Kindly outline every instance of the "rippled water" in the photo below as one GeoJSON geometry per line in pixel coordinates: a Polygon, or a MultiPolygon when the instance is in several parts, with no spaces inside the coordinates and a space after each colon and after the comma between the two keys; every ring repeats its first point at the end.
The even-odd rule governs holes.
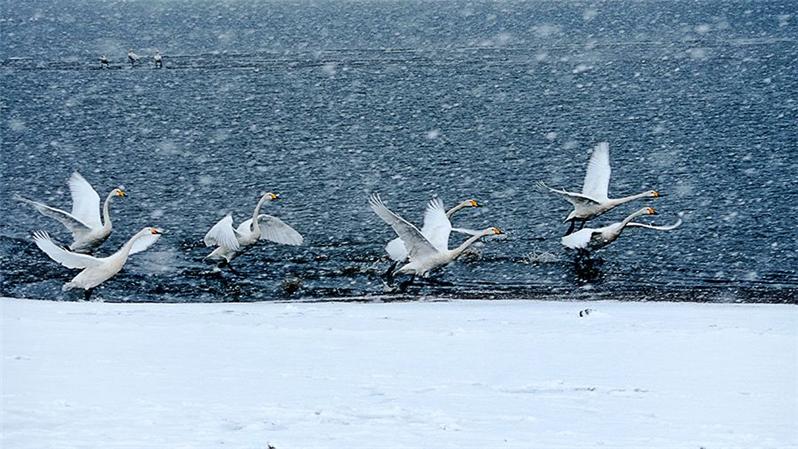
{"type": "MultiPolygon", "coordinates": [[[[115,231],[99,253],[108,255],[145,224],[170,230],[150,251],[132,257],[126,270],[94,293],[104,300],[208,301],[383,296],[384,245],[393,233],[367,207],[368,194],[378,191],[389,206],[418,223],[426,199],[437,193],[450,205],[471,197],[486,206],[461,212],[454,225],[475,228],[495,225],[507,230],[507,238],[487,240],[478,253],[444,270],[433,283],[410,287],[409,294],[468,297],[609,297],[727,301],[794,301],[798,285],[797,183],[798,18],[794,1],[765,1],[693,2],[280,2],[154,2],[3,4],[0,45],[2,180],[0,204],[7,218],[0,223],[0,295],[79,299],[59,287],[77,273],[50,262],[28,239],[33,230],[44,229],[66,242],[61,226],[10,200],[15,192],[68,210],[67,176],[78,168],[103,196],[112,188],[123,183],[130,196],[112,204],[115,231]],[[633,230],[598,255],[604,260],[589,276],[576,270],[572,259],[559,245],[569,204],[535,190],[535,181],[578,190],[592,146],[609,140],[614,173],[609,193],[618,196],[655,188],[670,194],[653,202],[662,225],[682,216],[685,225],[672,233],[633,230]],[[201,259],[210,251],[200,243],[205,231],[231,209],[238,222],[250,215],[260,191],[280,191],[285,200],[264,210],[284,219],[307,237],[301,248],[263,244],[233,261],[234,271],[218,270],[201,259]],[[129,46],[145,57],[160,48],[167,68],[157,71],[148,63],[131,70],[123,62],[129,46]],[[97,60],[103,52],[112,58],[111,69],[100,70],[97,60]]],[[[638,202],[617,209],[596,222],[612,222],[646,203],[638,202]]]]}

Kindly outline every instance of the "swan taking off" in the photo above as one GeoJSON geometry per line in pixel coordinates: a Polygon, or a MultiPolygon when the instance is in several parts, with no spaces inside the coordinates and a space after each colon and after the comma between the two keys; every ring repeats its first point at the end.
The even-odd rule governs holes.
{"type": "Polygon", "coordinates": [[[621,234],[626,227],[639,227],[663,231],[674,230],[682,224],[682,220],[680,219],[672,225],[666,226],[655,226],[631,221],[638,216],[647,215],[656,215],[655,208],[647,207],[639,210],[631,214],[623,221],[614,223],[600,228],[585,228],[565,236],[561,240],[562,244],[569,248],[579,250],[595,251],[604,247],[610,244],[619,238],[621,234]]]}
{"type": "Polygon", "coordinates": [[[144,251],[158,240],[163,231],[154,227],[146,227],[137,233],[116,252],[108,257],[99,258],[69,251],[54,243],[46,232],[36,232],[33,239],[36,245],[53,260],[68,268],[83,269],[77,276],[63,286],[61,290],[65,291],[75,288],[81,288],[88,291],[112,277],[122,269],[130,255],[144,251]]]}
{"type": "Polygon", "coordinates": [[[224,217],[209,230],[203,239],[206,246],[219,246],[205,258],[207,259],[223,260],[228,263],[246,247],[254,244],[259,240],[265,239],[276,243],[290,245],[301,245],[304,239],[301,234],[278,218],[270,215],[260,214],[260,209],[265,202],[280,199],[279,195],[268,192],[261,197],[254,210],[253,217],[240,224],[237,228],[233,228],[233,219],[231,213],[224,217]]]}
{"type": "Polygon", "coordinates": [[[15,195],[14,199],[31,205],[42,214],[61,222],[72,234],[74,242],[68,246],[71,251],[82,253],[90,253],[104,242],[112,232],[112,224],[109,210],[111,199],[115,197],[125,197],[126,194],[122,186],[113,189],[106,198],[102,208],[103,220],[100,216],[99,196],[92,186],[76,171],[71,176],[68,181],[73,203],[71,213],[34,201],[15,195]]]}
{"type": "Polygon", "coordinates": [[[570,234],[574,229],[576,220],[581,220],[580,229],[584,226],[585,222],[602,214],[622,204],[641,198],[657,198],[661,195],[656,191],[648,191],[633,195],[612,200],[608,196],[608,190],[611,172],[609,153],[609,146],[607,142],[602,142],[596,146],[589,161],[581,193],[577,193],[551,188],[541,181],[537,184],[543,188],[562,197],[573,205],[573,209],[564,221],[571,223],[566,235],[570,234]]]}
{"type": "MultiPolygon", "coordinates": [[[[450,221],[452,216],[459,211],[465,208],[472,207],[481,207],[477,201],[472,199],[464,201],[442,214],[438,212],[443,209],[443,201],[436,197],[429,201],[424,217],[424,223],[421,229],[422,235],[430,241],[436,248],[443,249],[448,248],[448,242],[451,231],[471,235],[475,235],[481,232],[468,229],[460,228],[453,228],[450,221]]],[[[385,249],[391,259],[398,263],[406,260],[408,256],[408,250],[398,236],[386,245],[385,249]]]]}
{"type": "MultiPolygon", "coordinates": [[[[493,227],[487,228],[472,236],[454,250],[448,250],[448,242],[437,242],[440,248],[434,244],[417,228],[387,208],[382,201],[379,194],[372,194],[369,201],[370,206],[375,213],[393,228],[401,240],[408,252],[409,262],[398,269],[394,274],[406,274],[427,276],[430,271],[449,264],[462,254],[468,247],[484,236],[504,234],[499,228],[493,227]]],[[[425,221],[436,222],[441,222],[441,218],[448,221],[441,201],[433,199],[428,207],[425,221]],[[437,218],[427,217],[433,214],[437,214],[437,218]]]]}

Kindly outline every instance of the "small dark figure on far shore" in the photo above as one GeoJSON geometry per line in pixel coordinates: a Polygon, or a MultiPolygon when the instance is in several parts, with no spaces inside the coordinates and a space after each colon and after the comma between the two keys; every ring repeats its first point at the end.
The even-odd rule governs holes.
{"type": "Polygon", "coordinates": [[[101,68],[108,68],[109,66],[109,61],[106,55],[102,55],[100,58],[101,68]]]}
{"type": "Polygon", "coordinates": [[[161,55],[159,51],[160,50],[156,50],[154,57],[153,56],[155,67],[158,68],[163,68],[162,56],[161,55]]]}
{"type": "Polygon", "coordinates": [[[134,53],[132,49],[130,49],[127,54],[129,63],[130,63],[131,67],[134,67],[136,63],[138,63],[140,59],[138,55],[134,53]]]}

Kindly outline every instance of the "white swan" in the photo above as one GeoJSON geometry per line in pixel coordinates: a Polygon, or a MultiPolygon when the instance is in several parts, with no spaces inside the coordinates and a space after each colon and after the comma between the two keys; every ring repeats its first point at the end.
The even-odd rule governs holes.
{"type": "MultiPolygon", "coordinates": [[[[464,250],[481,238],[490,235],[499,235],[503,233],[499,228],[493,227],[483,229],[456,248],[451,250],[446,247],[438,248],[424,236],[419,229],[388,209],[384,204],[378,194],[372,194],[369,201],[370,206],[375,213],[393,228],[404,244],[409,254],[409,262],[396,270],[395,274],[407,274],[427,276],[430,271],[449,264],[462,254],[464,250]]],[[[434,209],[434,213],[441,215],[445,218],[445,211],[440,202],[431,201],[427,210],[430,214],[430,208],[434,209]]]]}
{"type": "Polygon", "coordinates": [[[134,53],[132,49],[129,49],[128,53],[127,53],[129,64],[130,62],[131,67],[135,65],[135,64],[139,62],[140,58],[136,53],[134,53]]]}
{"type": "Polygon", "coordinates": [[[647,207],[639,210],[631,214],[622,221],[618,222],[599,228],[584,228],[561,238],[562,245],[572,249],[581,250],[595,251],[604,247],[617,240],[626,227],[638,227],[664,231],[676,229],[683,223],[681,219],[672,225],[666,226],[657,226],[634,222],[632,220],[637,217],[643,215],[656,215],[655,208],[647,207]]]}
{"type": "Polygon", "coordinates": [[[607,142],[602,142],[596,146],[589,161],[583,185],[582,193],[577,193],[551,188],[541,181],[538,183],[542,188],[559,195],[572,204],[574,208],[563,222],[571,222],[566,236],[574,230],[576,219],[581,221],[580,229],[584,226],[585,222],[602,214],[620,205],[637,199],[650,197],[655,198],[661,196],[659,192],[652,190],[633,195],[615,199],[608,198],[608,190],[611,172],[609,153],[609,146],[607,142]]]}
{"type": "Polygon", "coordinates": [[[232,215],[228,214],[211,228],[204,237],[204,243],[208,246],[219,246],[208,255],[205,259],[223,260],[228,263],[246,247],[254,244],[262,238],[276,243],[290,245],[301,245],[304,239],[301,234],[278,218],[270,215],[260,214],[260,209],[265,202],[280,199],[279,195],[268,192],[261,197],[254,210],[252,218],[245,221],[234,229],[232,215]]]}
{"type": "MultiPolygon", "coordinates": [[[[457,212],[468,207],[481,207],[477,201],[472,199],[464,201],[442,214],[440,212],[443,208],[442,200],[436,197],[430,200],[425,211],[424,220],[421,232],[436,248],[443,249],[448,248],[448,242],[451,231],[471,235],[477,235],[480,231],[461,228],[453,228],[450,221],[452,216],[457,212]]],[[[408,251],[401,239],[398,237],[388,242],[385,249],[391,259],[398,263],[406,260],[408,256],[408,251]]]]}
{"type": "Polygon", "coordinates": [[[73,204],[71,213],[34,201],[15,195],[14,199],[31,205],[42,214],[61,222],[72,234],[74,242],[68,246],[71,251],[83,253],[90,253],[104,242],[112,231],[112,224],[110,214],[110,202],[113,197],[125,197],[126,193],[122,186],[113,189],[106,198],[102,208],[102,222],[99,210],[99,196],[94,189],[78,172],[74,172],[68,181],[73,204]]]}
{"type": "Polygon", "coordinates": [[[46,232],[36,232],[33,239],[36,245],[53,260],[68,268],[83,269],[80,273],[62,287],[63,292],[75,288],[81,288],[88,291],[112,277],[122,269],[130,255],[144,251],[158,240],[163,231],[154,227],[146,227],[132,237],[115,253],[107,257],[99,258],[69,251],[54,243],[46,232]]]}

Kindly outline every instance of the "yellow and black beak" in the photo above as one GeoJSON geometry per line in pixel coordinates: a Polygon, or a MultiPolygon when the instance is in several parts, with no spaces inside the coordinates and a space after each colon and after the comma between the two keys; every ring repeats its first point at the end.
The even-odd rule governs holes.
{"type": "Polygon", "coordinates": [[[269,196],[272,201],[280,199],[280,195],[276,193],[269,193],[269,196]]]}
{"type": "Polygon", "coordinates": [[[653,191],[652,196],[654,198],[658,198],[664,195],[657,191],[653,191]]]}
{"type": "Polygon", "coordinates": [[[127,194],[124,190],[120,189],[118,189],[117,196],[122,197],[126,197],[127,195],[127,194]]]}
{"type": "Polygon", "coordinates": [[[492,230],[494,235],[500,235],[504,234],[504,231],[497,227],[493,227],[492,230]]]}
{"type": "Polygon", "coordinates": [[[473,200],[469,200],[469,203],[470,207],[481,207],[481,203],[480,205],[476,200],[471,199],[473,200]]]}
{"type": "Polygon", "coordinates": [[[650,215],[656,215],[657,213],[655,209],[651,207],[648,207],[647,210],[647,214],[650,215]]]}
{"type": "Polygon", "coordinates": [[[151,234],[155,235],[159,235],[164,233],[164,231],[162,229],[154,227],[153,226],[150,230],[151,234]]]}

